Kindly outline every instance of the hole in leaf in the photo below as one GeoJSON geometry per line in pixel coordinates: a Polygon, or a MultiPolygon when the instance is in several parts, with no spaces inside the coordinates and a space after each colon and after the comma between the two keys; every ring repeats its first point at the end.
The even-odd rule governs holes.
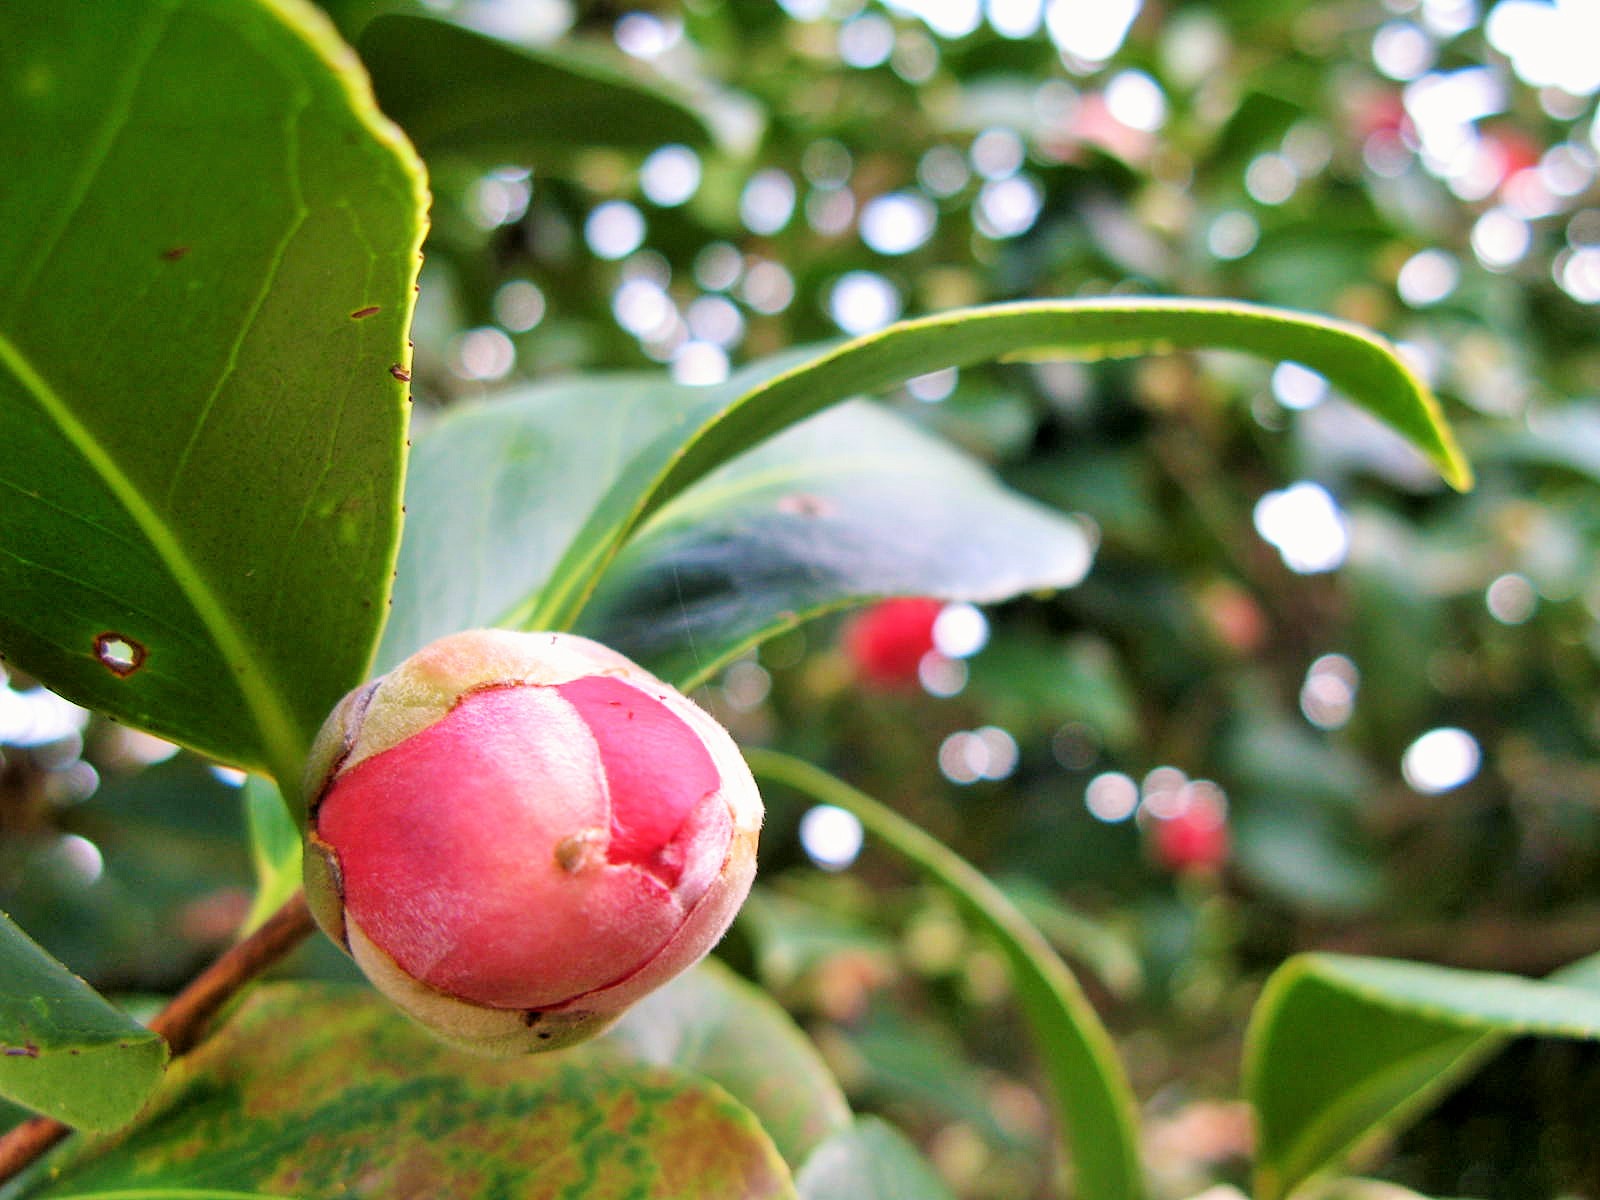
{"type": "Polygon", "coordinates": [[[127,677],[139,669],[147,658],[147,651],[145,647],[119,633],[106,632],[98,635],[95,640],[95,654],[98,661],[118,677],[127,677]]]}

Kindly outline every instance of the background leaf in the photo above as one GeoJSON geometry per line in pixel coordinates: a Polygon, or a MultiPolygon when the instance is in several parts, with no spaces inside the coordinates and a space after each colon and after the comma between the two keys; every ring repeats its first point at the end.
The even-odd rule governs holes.
{"type": "Polygon", "coordinates": [[[682,427],[705,397],[701,391],[645,375],[611,376],[517,390],[480,405],[459,407],[416,436],[406,484],[407,535],[401,548],[391,613],[378,654],[378,670],[387,670],[431,641],[457,630],[505,623],[543,583],[623,467],[651,439],[682,427]]]}
{"type": "Polygon", "coordinates": [[[952,1193],[903,1136],[879,1119],[866,1117],[838,1133],[817,1148],[796,1177],[797,1188],[803,1200],[946,1200],[952,1193]]]}
{"type": "Polygon", "coordinates": [[[1032,1031],[1065,1132],[1064,1140],[1077,1183],[1077,1194],[1087,1200],[1136,1200],[1145,1193],[1137,1143],[1137,1106],[1110,1037],[1070,971],[1031,924],[988,879],[944,845],[870,797],[804,761],[769,750],[749,750],[746,756],[757,778],[789,786],[814,799],[852,811],[864,827],[942,886],[975,923],[993,938],[1009,967],[1017,998],[1032,1031]]]}
{"type": "Polygon", "coordinates": [[[788,1170],[750,1113],[718,1087],[677,1069],[630,1062],[613,1047],[592,1043],[553,1055],[494,1061],[449,1048],[414,1026],[369,989],[270,984],[249,994],[223,1029],[173,1067],[167,1083],[137,1125],[115,1136],[90,1143],[32,1196],[63,1197],[120,1189],[233,1189],[294,1196],[329,1196],[355,1188],[375,1200],[415,1196],[570,1195],[793,1197],[788,1170]]]}
{"type": "Polygon", "coordinates": [[[751,1110],[790,1166],[797,1169],[826,1139],[849,1128],[852,1118],[847,1100],[810,1041],[768,994],[745,982],[715,960],[708,960],[636,1004],[607,1038],[639,1061],[673,1066],[713,1080],[751,1110]]]}
{"type": "Polygon", "coordinates": [[[378,629],[398,532],[408,328],[425,200],[411,153],[379,115],[324,18],[296,0],[205,6],[123,0],[81,9],[28,0],[0,12],[0,86],[13,101],[0,135],[9,180],[0,201],[0,457],[0,595],[0,646],[14,662],[69,697],[212,755],[295,779],[302,749],[332,703],[363,676],[378,629]]]}
{"type": "Polygon", "coordinates": [[[165,1041],[113,1006],[48,955],[0,913],[0,1095],[73,1126],[97,1130],[113,1128],[132,1118],[159,1081],[168,1056],[165,1041]]]}
{"type": "Polygon", "coordinates": [[[909,594],[982,602],[1074,585],[1088,569],[1093,551],[1081,524],[1007,490],[978,461],[888,410],[862,402],[847,404],[813,417],[720,468],[658,513],[625,548],[580,619],[578,630],[609,644],[684,688],[701,682],[744,649],[829,609],[874,597],[909,594]]]}
{"type": "Polygon", "coordinates": [[[1334,1165],[1363,1135],[1410,1119],[1516,1034],[1600,1040],[1600,996],[1593,995],[1593,963],[1580,964],[1546,982],[1390,960],[1311,954],[1293,958],[1273,974],[1253,1014],[1245,1062],[1246,1092],[1259,1117],[1257,1196],[1262,1200],[1286,1196],[1315,1172],[1334,1165]]]}
{"type": "Polygon", "coordinates": [[[359,44],[382,109],[402,126],[424,155],[462,154],[493,164],[505,161],[568,159],[578,150],[598,146],[651,149],[669,142],[705,146],[712,138],[704,118],[683,100],[624,71],[622,61],[608,61],[568,46],[558,54],[513,46],[443,20],[398,14],[377,17],[362,32],[359,44]]]}
{"type": "Polygon", "coordinates": [[[240,936],[253,930],[280,908],[302,885],[302,840],[299,828],[277,787],[271,781],[253,775],[244,783],[242,799],[256,883],[256,890],[240,936]]]}

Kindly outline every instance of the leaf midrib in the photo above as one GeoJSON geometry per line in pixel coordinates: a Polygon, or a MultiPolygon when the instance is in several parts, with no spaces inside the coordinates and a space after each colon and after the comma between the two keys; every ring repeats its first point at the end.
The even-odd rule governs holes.
{"type": "Polygon", "coordinates": [[[265,765],[285,788],[297,785],[302,741],[294,719],[259,665],[262,659],[168,524],[139,488],[4,329],[0,330],[0,361],[69,442],[76,449],[143,534],[147,542],[189,600],[228,667],[255,722],[265,754],[265,765]]]}

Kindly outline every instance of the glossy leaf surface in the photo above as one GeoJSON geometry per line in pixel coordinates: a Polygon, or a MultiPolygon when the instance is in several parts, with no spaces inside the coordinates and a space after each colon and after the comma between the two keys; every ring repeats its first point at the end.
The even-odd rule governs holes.
{"type": "Polygon", "coordinates": [[[294,778],[303,748],[333,702],[364,675],[382,615],[398,532],[410,316],[425,197],[412,153],[376,111],[349,54],[317,11],[297,0],[202,5],[128,0],[75,7],[30,0],[0,10],[0,89],[10,98],[0,140],[8,181],[0,198],[0,487],[0,650],[66,696],[214,756],[294,778]]]}
{"type": "Polygon", "coordinates": [[[1458,1081],[1511,1036],[1530,1035],[1600,1040],[1600,996],[1595,995],[1589,967],[1581,964],[1556,983],[1389,960],[1314,954],[1294,958],[1274,973],[1257,1006],[1248,1038],[1245,1070],[1247,1095],[1257,1109],[1259,1130],[1257,1195],[1264,1200],[1285,1196],[1318,1171],[1332,1167],[1359,1139],[1376,1129],[1402,1124],[1458,1081]]]}
{"type": "Polygon", "coordinates": [[[379,661],[390,666],[436,636],[470,626],[562,628],[573,625],[611,560],[640,522],[709,473],[781,430],[844,399],[884,389],[932,370],[1016,356],[1105,356],[1194,347],[1226,348],[1299,361],[1318,370],[1414,442],[1459,486],[1470,478],[1431,395],[1385,343],[1354,327],[1316,317],[1239,304],[1175,301],[1041,302],[962,310],[893,326],[821,353],[783,355],[714,388],[694,389],[636,376],[529,390],[442,421],[418,443],[406,494],[411,523],[397,584],[395,611],[379,661]]]}
{"type": "Polygon", "coordinates": [[[1079,522],[1009,491],[979,462],[886,409],[854,402],[815,416],[720,468],[658,513],[625,548],[580,619],[578,629],[616,648],[684,688],[702,681],[741,650],[823,612],[869,598],[907,594],[982,602],[1074,585],[1088,569],[1093,552],[1089,537],[1079,522]]]}
{"type": "Polygon", "coordinates": [[[627,462],[650,440],[684,429],[694,407],[706,401],[702,392],[649,376],[624,375],[521,389],[484,404],[457,408],[415,439],[406,488],[407,534],[401,550],[391,613],[379,652],[378,670],[387,670],[433,640],[461,629],[508,623],[548,577],[627,462]]]}
{"type": "Polygon", "coordinates": [[[0,1095],[80,1129],[110,1129],[132,1119],[160,1079],[167,1057],[166,1042],[110,1004],[36,945],[4,915],[0,913],[0,1095]]]}
{"type": "Polygon", "coordinates": [[[901,323],[852,341],[750,387],[721,409],[704,408],[705,417],[689,437],[659,437],[630,463],[560,563],[524,622],[527,628],[567,627],[582,607],[613,555],[638,522],[710,471],[791,424],[842,399],[876,392],[930,371],[1005,358],[1111,357],[1194,348],[1227,349],[1298,362],[1314,369],[1420,448],[1454,486],[1465,487],[1472,477],[1428,389],[1385,342],[1355,326],[1298,313],[1230,302],[1159,300],[1028,302],[957,311],[901,323]]]}

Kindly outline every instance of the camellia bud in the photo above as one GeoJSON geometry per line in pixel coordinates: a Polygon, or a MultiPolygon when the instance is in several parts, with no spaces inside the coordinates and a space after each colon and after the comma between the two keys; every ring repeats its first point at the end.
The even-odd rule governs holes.
{"type": "Polygon", "coordinates": [[[317,737],[308,771],[307,898],[320,925],[351,954],[375,985],[411,1015],[448,1040],[490,1052],[557,1048],[601,1032],[629,1005],[705,956],[731,923],[752,882],[762,803],[744,759],[720,725],[676,690],[595,641],[565,634],[470,631],[441,639],[341,701],[317,737]]]}

